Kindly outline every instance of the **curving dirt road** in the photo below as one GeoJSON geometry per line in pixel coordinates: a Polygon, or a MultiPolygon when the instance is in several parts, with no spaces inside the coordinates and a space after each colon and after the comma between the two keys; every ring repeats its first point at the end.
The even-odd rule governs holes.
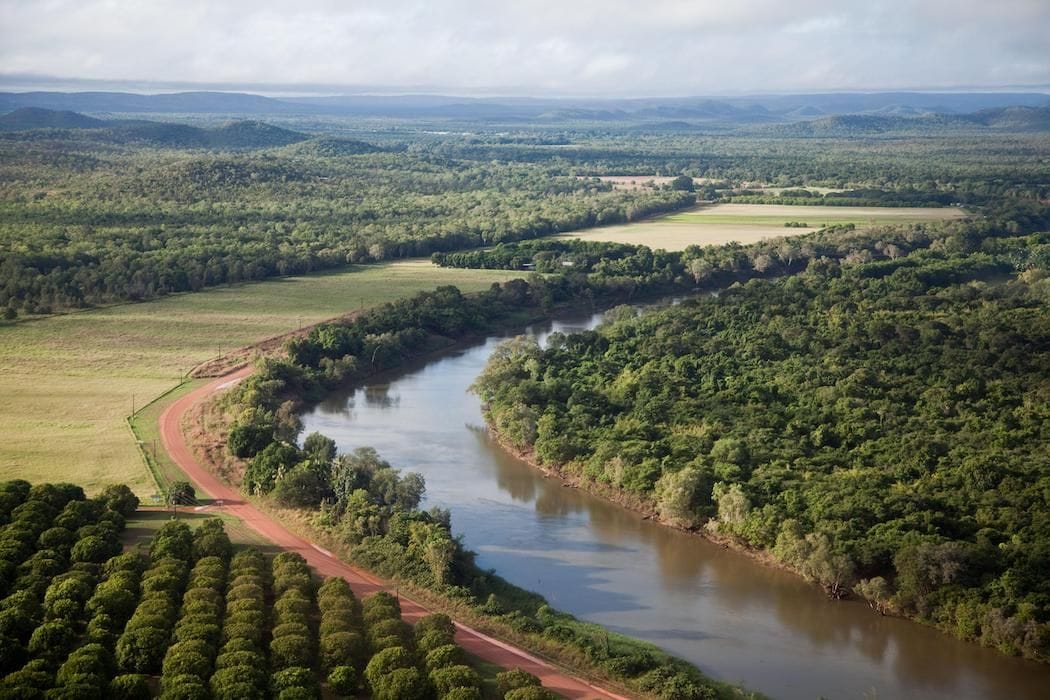
{"type": "MultiPolygon", "coordinates": [[[[182,418],[192,406],[214,393],[226,389],[250,374],[253,369],[249,366],[224,375],[176,400],[161,415],[159,425],[163,446],[173,460],[200,489],[223,501],[223,511],[239,518],[249,527],[281,548],[298,552],[321,576],[341,576],[350,584],[356,595],[362,597],[379,590],[390,590],[392,586],[366,572],[340,561],[329,552],[301,538],[242,498],[236,490],[221,481],[198,462],[186,442],[181,427],[182,418]]],[[[457,644],[471,653],[487,661],[505,668],[519,667],[539,677],[545,687],[568,698],[600,698],[614,700],[628,700],[623,696],[602,689],[570,675],[514,646],[492,638],[457,622],[457,644]]],[[[402,595],[400,599],[403,615],[409,622],[429,613],[425,608],[402,595]]]]}

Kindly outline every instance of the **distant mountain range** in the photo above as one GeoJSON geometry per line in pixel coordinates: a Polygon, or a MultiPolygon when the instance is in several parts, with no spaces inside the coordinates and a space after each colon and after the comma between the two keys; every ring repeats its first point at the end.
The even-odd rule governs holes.
{"type": "Polygon", "coordinates": [[[119,143],[138,142],[177,148],[252,148],[282,146],[308,140],[309,136],[254,120],[234,121],[216,128],[203,128],[177,123],[141,120],[99,119],[75,112],[52,110],[35,107],[24,107],[0,116],[0,131],[22,131],[38,129],[93,130],[93,136],[99,140],[119,143]]]}
{"type": "Polygon", "coordinates": [[[927,93],[912,92],[844,93],[705,98],[588,99],[501,97],[479,98],[433,95],[359,95],[324,97],[274,98],[251,94],[216,92],[186,92],[150,95],[115,92],[12,92],[0,93],[0,113],[30,106],[61,111],[87,112],[93,115],[162,113],[207,114],[238,116],[289,115],[333,115],[485,121],[667,121],[686,120],[699,123],[750,124],[789,123],[845,114],[873,114],[905,117],[929,114],[963,114],[1008,107],[1050,107],[1050,95],[1043,93],[927,93]]]}
{"type": "MultiPolygon", "coordinates": [[[[375,104],[343,98],[325,98],[328,108],[382,110],[408,118],[412,114],[421,119],[467,119],[469,113],[474,121],[518,121],[521,125],[601,122],[624,125],[639,131],[680,131],[732,129],[746,133],[801,137],[926,133],[949,130],[1024,132],[1050,132],[1050,104],[1037,106],[1017,105],[994,107],[965,113],[921,111],[908,105],[882,106],[876,112],[825,115],[817,105],[798,106],[779,115],[760,105],[735,106],[712,100],[635,101],[630,111],[609,105],[600,109],[569,107],[539,111],[533,100],[524,105],[535,113],[530,117],[521,116],[520,105],[489,103],[476,105],[443,103],[441,97],[415,98],[378,98],[375,104]]],[[[360,141],[327,137],[319,138],[252,119],[233,120],[219,127],[205,128],[178,123],[137,119],[101,118],[70,110],[23,106],[0,116],[0,132],[39,130],[91,130],[91,139],[119,143],[137,142],[175,148],[265,148],[302,143],[301,152],[323,157],[368,153],[382,149],[360,141]]],[[[185,93],[183,107],[194,102],[203,108],[207,101],[201,95],[210,94],[214,103],[261,106],[261,102],[291,105],[270,98],[219,93],[185,93]]],[[[173,105],[179,95],[167,95],[164,104],[173,105]]],[[[10,94],[0,94],[0,113],[10,94]]],[[[76,103],[84,94],[66,96],[76,103]]],[[[93,105],[100,93],[90,93],[93,105]]],[[[52,97],[60,93],[35,93],[52,97]]],[[[868,106],[883,103],[870,100],[868,106]]],[[[101,110],[96,115],[112,114],[101,110]]]]}

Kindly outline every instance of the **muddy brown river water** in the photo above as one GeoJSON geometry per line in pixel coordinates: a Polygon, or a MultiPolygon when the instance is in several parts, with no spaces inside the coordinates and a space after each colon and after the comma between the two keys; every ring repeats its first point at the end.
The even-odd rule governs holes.
{"type": "MultiPolygon", "coordinates": [[[[522,587],[542,593],[555,607],[620,632],[649,641],[691,662],[715,678],[741,684],[775,698],[910,698],[925,699],[992,698],[1033,699],[1050,697],[1050,667],[1000,655],[911,622],[876,615],[860,602],[828,600],[818,588],[694,536],[655,524],[631,512],[549,478],[502,450],[487,434],[477,398],[467,391],[502,336],[449,352],[328,399],[304,415],[305,435],[317,430],[335,439],[342,452],[370,445],[397,468],[423,473],[427,486],[426,504],[451,509],[453,529],[478,556],[478,563],[522,587]]],[[[552,330],[572,332],[597,325],[600,316],[566,316],[525,330],[542,340],[552,330]]]]}

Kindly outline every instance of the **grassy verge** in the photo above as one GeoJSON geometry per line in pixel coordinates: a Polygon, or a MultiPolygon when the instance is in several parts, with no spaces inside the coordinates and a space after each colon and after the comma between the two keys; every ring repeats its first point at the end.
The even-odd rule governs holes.
{"type": "Polygon", "coordinates": [[[217,517],[223,520],[226,531],[235,547],[255,547],[271,556],[281,551],[278,547],[249,528],[238,518],[224,513],[219,509],[210,507],[200,511],[191,509],[174,511],[163,508],[142,508],[127,520],[126,529],[121,535],[121,541],[126,550],[135,550],[146,551],[157,530],[164,524],[174,518],[185,522],[194,529],[205,520],[217,517]]]}
{"type": "MultiPolygon", "coordinates": [[[[449,283],[473,292],[518,275],[503,271],[440,269],[423,260],[392,262],[337,272],[219,288],[142,303],[121,305],[0,326],[0,419],[6,438],[0,442],[0,479],[23,478],[33,482],[64,481],[79,483],[91,494],[109,483],[127,483],[146,503],[157,490],[155,479],[143,462],[125,417],[176,385],[192,367],[215,356],[312,323],[449,283]]],[[[144,421],[136,421],[141,440],[151,445],[144,421]]]]}

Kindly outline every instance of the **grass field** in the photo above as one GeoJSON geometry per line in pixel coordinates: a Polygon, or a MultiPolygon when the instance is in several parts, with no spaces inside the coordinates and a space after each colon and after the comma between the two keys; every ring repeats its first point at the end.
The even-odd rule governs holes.
{"type": "Polygon", "coordinates": [[[562,237],[645,245],[668,250],[681,250],[690,245],[715,245],[734,241],[745,244],[776,237],[811,232],[827,226],[853,224],[859,228],[881,224],[895,224],[961,218],[968,214],[958,208],[901,208],[804,206],[741,204],[700,205],[690,210],[651,220],[623,225],[605,227],[566,234],[562,237]],[[802,228],[786,228],[785,223],[800,222],[809,225],[802,228]]]}
{"type": "Polygon", "coordinates": [[[363,267],[353,271],[283,279],[174,296],[151,302],[124,305],[0,326],[0,425],[4,425],[0,449],[0,479],[25,478],[31,481],[69,481],[83,485],[90,493],[108,483],[125,482],[145,499],[156,491],[154,483],[139,454],[124,416],[176,385],[182,375],[197,364],[216,355],[298,327],[444,284],[455,284],[465,291],[478,290],[515,275],[506,272],[436,268],[427,261],[415,260],[363,267]]]}
{"type": "Polygon", "coordinates": [[[225,529],[235,547],[254,546],[270,556],[281,551],[278,547],[249,528],[238,518],[223,514],[220,509],[210,507],[200,511],[179,509],[176,513],[163,509],[148,509],[140,510],[127,520],[126,528],[119,538],[126,550],[148,552],[148,547],[157,530],[172,518],[176,518],[185,522],[193,529],[209,518],[218,517],[223,520],[225,529]]]}

